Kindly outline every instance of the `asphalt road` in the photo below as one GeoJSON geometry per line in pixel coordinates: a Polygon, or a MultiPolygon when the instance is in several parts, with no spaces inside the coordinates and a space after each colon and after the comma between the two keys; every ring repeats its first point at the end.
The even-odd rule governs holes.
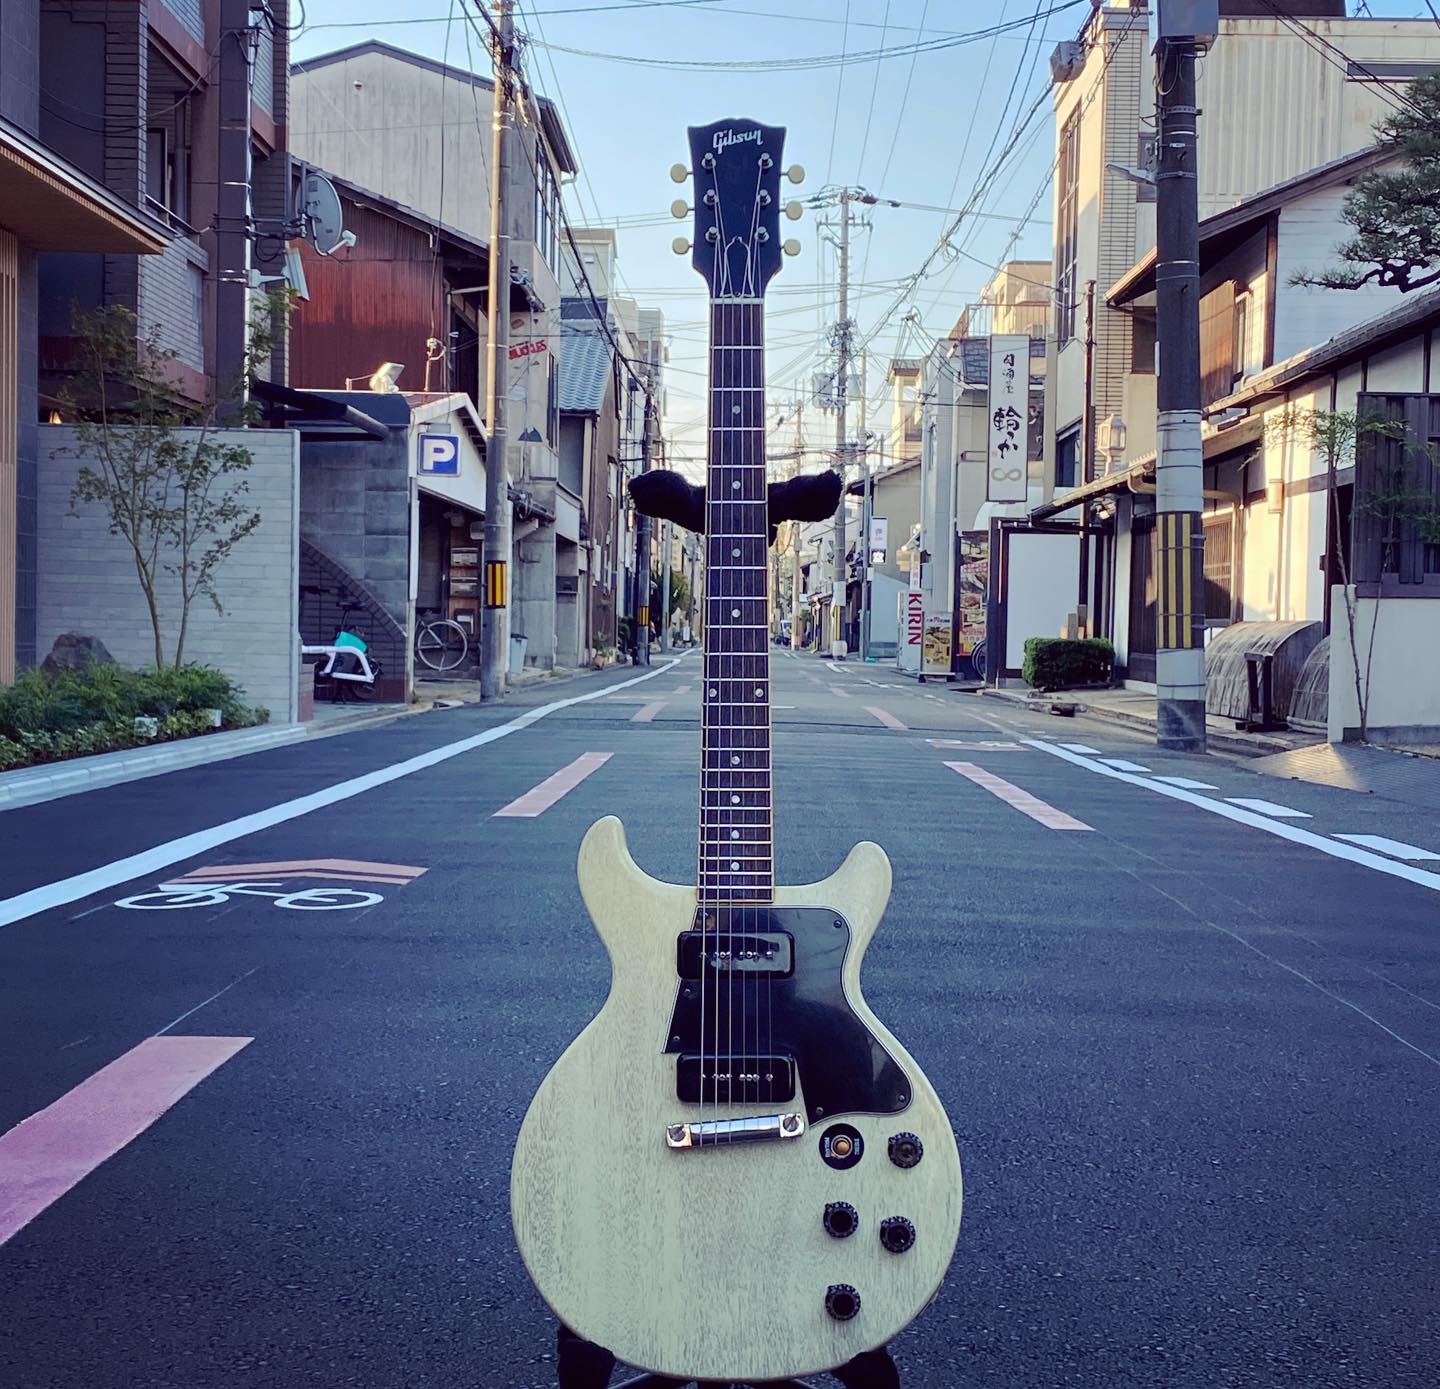
{"type": "MultiPolygon", "coordinates": [[[[582,911],[572,870],[580,835],[602,813],[621,814],[640,865],[660,877],[693,882],[699,662],[693,656],[634,685],[629,670],[521,695],[501,708],[456,709],[0,814],[0,1124],[0,1385],[73,1389],[345,1386],[536,1389],[553,1384],[553,1324],[520,1268],[507,1218],[509,1153],[529,1095],[605,995],[606,961],[582,911]],[[567,767],[578,780],[537,815],[495,815],[567,767]],[[598,695],[498,737],[520,714],[577,695],[598,695]],[[159,885],[198,871],[222,882],[155,897],[159,885]]],[[[1440,1177],[1440,861],[1440,822],[1397,802],[1262,777],[1233,761],[1159,755],[1140,738],[906,680],[886,670],[779,654],[774,662],[778,877],[799,882],[828,874],[855,839],[876,839],[893,858],[896,891],[866,966],[866,995],[927,1071],[953,1118],[966,1171],[966,1214],[956,1258],[941,1295],[893,1347],[907,1388],[1090,1386],[1425,1386],[1440,1383],[1440,1262],[1433,1208],[1440,1177]]]]}

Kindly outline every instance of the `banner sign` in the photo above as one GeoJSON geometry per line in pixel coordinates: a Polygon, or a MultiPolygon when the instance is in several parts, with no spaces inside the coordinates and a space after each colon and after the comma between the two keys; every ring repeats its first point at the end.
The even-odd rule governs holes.
{"type": "Polygon", "coordinates": [[[871,564],[885,564],[888,548],[888,517],[872,517],[870,521],[869,551],[871,564]]]}
{"type": "Polygon", "coordinates": [[[921,667],[921,675],[950,675],[952,663],[952,616],[946,612],[932,612],[924,614],[924,631],[921,667]]]}
{"type": "Polygon", "coordinates": [[[987,500],[997,502],[1024,502],[1027,498],[1027,474],[1029,391],[1029,338],[1024,335],[991,335],[988,404],[987,500]]]}

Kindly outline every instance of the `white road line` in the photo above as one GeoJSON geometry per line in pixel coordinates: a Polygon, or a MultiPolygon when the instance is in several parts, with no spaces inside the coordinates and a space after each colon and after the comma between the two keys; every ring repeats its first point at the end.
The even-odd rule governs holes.
{"type": "Polygon", "coordinates": [[[1093,756],[1099,756],[1101,751],[1087,745],[1074,743],[1064,743],[1057,745],[1063,748],[1076,753],[1093,756]]]}
{"type": "Polygon", "coordinates": [[[509,722],[349,780],[179,838],[76,875],[0,900],[0,927],[139,878],[162,872],[175,864],[228,843],[348,799],[439,764],[518,732],[562,709],[604,698],[616,690],[656,678],[674,668],[683,656],[621,683],[528,710],[509,722]]]}
{"type": "Polygon", "coordinates": [[[1026,739],[1027,744],[1096,774],[1149,790],[1153,793],[1184,802],[1208,812],[1300,845],[1316,849],[1329,856],[1361,865],[1440,893],[1440,873],[1419,869],[1359,848],[1340,843],[1283,821],[1268,818],[1225,802],[1202,796],[1182,788],[1159,784],[1156,778],[1143,778],[1107,767],[1095,761],[1081,757],[1042,740],[1026,739]]]}
{"type": "Polygon", "coordinates": [[[1148,774],[1150,770],[1148,767],[1121,759],[1108,758],[1099,759],[1106,765],[1121,771],[1148,774]]]}
{"type": "Polygon", "coordinates": [[[1312,818],[1308,813],[1258,798],[1225,798],[1228,802],[1259,813],[1282,818],[1298,819],[1303,818],[1312,818]]]}
{"type": "Polygon", "coordinates": [[[1092,831],[1093,827],[1052,806],[1013,784],[969,762],[947,761],[945,765],[1046,827],[1061,831],[1092,831]]]}
{"type": "Polygon", "coordinates": [[[1218,789],[1212,784],[1179,776],[1157,776],[1153,779],[1182,789],[1197,790],[1213,790],[1218,789]]]}
{"type": "Polygon", "coordinates": [[[1395,858],[1416,861],[1440,861],[1440,854],[1432,851],[1381,836],[1365,834],[1338,834],[1333,837],[1384,853],[1395,858]]]}

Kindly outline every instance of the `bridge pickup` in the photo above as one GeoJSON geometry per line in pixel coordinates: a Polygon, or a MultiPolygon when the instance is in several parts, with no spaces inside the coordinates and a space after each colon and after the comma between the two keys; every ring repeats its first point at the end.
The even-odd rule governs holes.
{"type": "Polygon", "coordinates": [[[793,937],[786,931],[736,932],[714,929],[706,932],[691,930],[679,935],[677,947],[677,972],[682,980],[700,980],[703,976],[766,975],[790,978],[794,965],[793,937]]]}
{"type": "Polygon", "coordinates": [[[760,1117],[673,1124],[667,1126],[665,1136],[667,1146],[672,1149],[686,1149],[765,1141],[786,1141],[800,1138],[805,1132],[805,1119],[798,1113],[784,1113],[760,1117]]]}
{"type": "Polygon", "coordinates": [[[795,1094],[795,1064],[792,1057],[781,1055],[700,1055],[682,1052],[677,1062],[677,1098],[682,1102],[698,1104],[709,1103],[777,1104],[792,1101],[795,1094]]]}

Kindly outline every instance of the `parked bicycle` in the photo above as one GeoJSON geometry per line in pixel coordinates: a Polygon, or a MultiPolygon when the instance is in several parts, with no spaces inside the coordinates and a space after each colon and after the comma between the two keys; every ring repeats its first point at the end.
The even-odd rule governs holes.
{"type": "Polygon", "coordinates": [[[381,670],[381,664],[368,654],[368,645],[362,636],[351,629],[351,616],[362,610],[362,605],[347,599],[343,604],[338,631],[332,643],[324,646],[302,646],[302,654],[324,657],[316,669],[316,694],[334,702],[367,701],[373,698],[381,670]]]}
{"type": "Polygon", "coordinates": [[[384,900],[380,894],[338,887],[321,887],[287,890],[279,882],[242,882],[196,884],[162,883],[156,890],[121,899],[114,904],[125,909],[161,910],[219,906],[227,903],[232,895],[271,898],[277,907],[301,910],[332,910],[355,909],[376,905],[384,900]]]}
{"type": "Polygon", "coordinates": [[[418,660],[430,670],[440,672],[451,671],[462,665],[470,651],[467,633],[460,623],[427,610],[421,614],[422,620],[417,627],[415,639],[415,652],[418,660]]]}

